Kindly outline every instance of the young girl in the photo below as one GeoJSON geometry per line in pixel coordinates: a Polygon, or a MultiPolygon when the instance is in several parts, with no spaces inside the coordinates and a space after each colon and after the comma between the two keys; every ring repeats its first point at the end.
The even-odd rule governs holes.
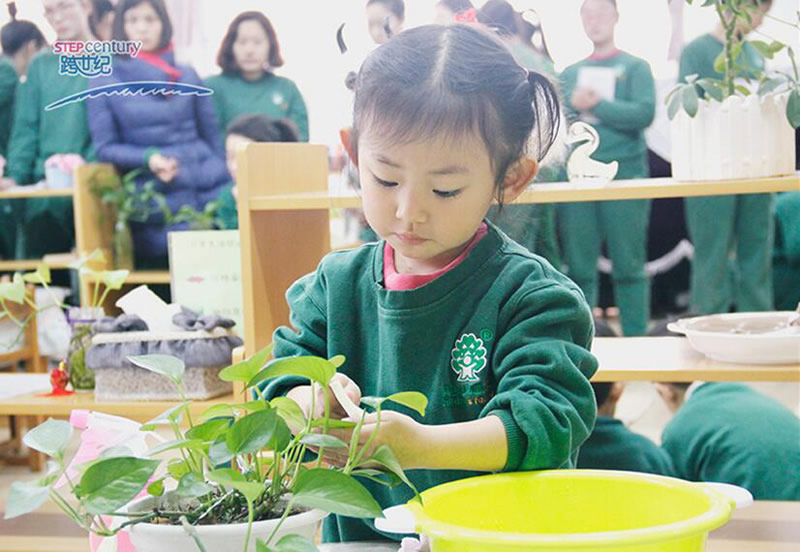
{"type": "MultiPolygon", "coordinates": [[[[422,26],[400,34],[368,56],[357,77],[353,129],[344,141],[359,169],[364,211],[370,224],[384,240],[324,257],[316,272],[299,279],[287,292],[293,328],[281,327],[274,333],[274,357],[298,355],[347,356],[339,379],[354,402],[364,395],[386,395],[398,391],[422,391],[430,400],[425,419],[402,407],[384,414],[373,445],[389,445],[419,490],[480,473],[573,466],[578,446],[586,439],[597,413],[589,380],[598,366],[589,349],[593,333],[591,314],[579,288],[545,261],[515,243],[484,218],[492,201],[513,201],[536,174],[539,159],[552,143],[558,117],[556,92],[544,77],[520,68],[503,44],[491,35],[465,24],[446,26],[422,26]]],[[[325,541],[373,540],[381,537],[369,522],[330,515],[323,530],[325,541]]],[[[286,393],[308,412],[312,390],[296,378],[279,378],[267,385],[268,396],[286,393]]],[[[382,507],[403,503],[413,496],[407,488],[390,489],[367,485],[382,507]]],[[[361,434],[365,441],[376,429],[370,417],[361,434]]],[[[333,452],[329,461],[342,462],[333,452]]]]}
{"type": "Polygon", "coordinates": [[[308,141],[308,120],[306,106],[302,96],[294,82],[286,78],[275,75],[273,71],[283,65],[279,42],[273,25],[262,12],[250,11],[239,14],[231,23],[220,47],[217,62],[222,70],[221,74],[207,79],[207,86],[214,90],[213,98],[222,133],[240,114],[259,113],[272,118],[288,118],[295,124],[300,134],[301,141],[308,141]]]}

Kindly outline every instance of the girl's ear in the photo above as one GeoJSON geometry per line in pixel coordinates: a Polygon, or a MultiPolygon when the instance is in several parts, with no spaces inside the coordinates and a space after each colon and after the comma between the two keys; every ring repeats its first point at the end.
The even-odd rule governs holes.
{"type": "Polygon", "coordinates": [[[537,160],[527,157],[523,157],[509,168],[506,174],[503,184],[503,201],[509,203],[513,202],[525,189],[533,180],[539,171],[539,164],[537,160]]]}
{"type": "Polygon", "coordinates": [[[358,162],[356,153],[351,140],[352,136],[352,128],[344,128],[340,130],[340,136],[341,142],[350,159],[356,168],[358,167],[358,162]]]}

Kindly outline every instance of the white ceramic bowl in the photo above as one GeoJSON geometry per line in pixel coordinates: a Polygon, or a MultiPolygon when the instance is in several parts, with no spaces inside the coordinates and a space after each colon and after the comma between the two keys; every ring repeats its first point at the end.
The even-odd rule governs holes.
{"type": "Polygon", "coordinates": [[[730,363],[763,365],[800,364],[800,326],[787,327],[787,321],[797,313],[788,311],[782,312],[763,312],[720,314],[682,319],[667,326],[673,332],[685,334],[692,348],[713,359],[730,363]]]}

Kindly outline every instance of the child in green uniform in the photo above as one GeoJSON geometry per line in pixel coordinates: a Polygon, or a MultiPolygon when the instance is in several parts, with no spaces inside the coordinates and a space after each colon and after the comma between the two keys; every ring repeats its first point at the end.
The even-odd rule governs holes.
{"type": "MultiPolygon", "coordinates": [[[[617,180],[648,177],[647,150],[643,132],[652,122],[655,109],[655,93],[654,82],[649,66],[645,61],[617,49],[614,40],[614,29],[619,17],[615,0],[585,0],[581,10],[584,29],[594,45],[594,54],[587,59],[565,69],[562,74],[563,94],[570,120],[580,119],[594,125],[599,133],[600,147],[591,157],[602,162],[619,161],[617,180]]],[[[650,310],[649,283],[645,272],[647,228],[649,218],[650,200],[627,200],[563,204],[559,206],[559,230],[562,240],[562,252],[571,277],[578,283],[592,306],[596,306],[598,291],[597,261],[602,242],[606,242],[613,265],[612,279],[616,302],[620,309],[623,332],[627,337],[646,334],[650,310]]]]}
{"type": "Polygon", "coordinates": [[[775,306],[776,310],[794,310],[800,301],[800,192],[787,192],[778,195],[776,200],[775,227],[775,244],[773,256],[773,285],[775,306]]]}
{"type": "MultiPolygon", "coordinates": [[[[772,214],[774,206],[772,194],[745,194],[741,195],[697,197],[685,199],[687,229],[695,251],[693,260],[690,290],[690,310],[698,314],[727,313],[733,304],[740,311],[756,311],[769,310],[773,307],[772,298],[771,261],[773,238],[772,214]],[[731,274],[730,255],[735,251],[735,274],[731,274]]],[[[713,32],[699,37],[685,47],[680,58],[679,82],[689,76],[723,78],[714,68],[714,61],[722,51],[725,32],[720,23],[713,32]]],[[[759,7],[751,11],[752,22],[743,21],[737,33],[744,35],[757,28],[771,5],[771,0],[750,0],[759,7]]],[[[764,58],[746,42],[737,63],[756,69],[764,69],[764,58]]]]}
{"type": "Polygon", "coordinates": [[[292,122],[287,119],[274,120],[262,114],[239,115],[228,127],[225,142],[227,166],[233,180],[231,184],[222,190],[217,200],[219,206],[217,212],[217,220],[221,229],[238,229],[238,216],[236,200],[237,196],[236,187],[236,155],[238,150],[248,143],[255,142],[298,142],[298,131],[292,122]]]}
{"type": "Polygon", "coordinates": [[[748,489],[756,500],[800,500],[800,419],[791,411],[776,401],[743,384],[696,382],[692,384],[657,384],[658,391],[674,415],[662,433],[662,446],[671,456],[679,477],[689,480],[731,483],[748,489]]]}
{"type": "Polygon", "coordinates": [[[222,74],[206,79],[207,86],[214,90],[213,98],[222,133],[231,122],[240,115],[251,113],[260,113],[274,119],[288,118],[295,124],[299,132],[301,141],[307,142],[309,138],[308,120],[305,102],[295,83],[289,79],[275,75],[273,71],[283,65],[277,35],[270,21],[261,12],[249,11],[238,15],[230,25],[220,47],[217,62],[222,70],[222,74]]]}
{"type": "MultiPolygon", "coordinates": [[[[88,81],[84,76],[59,75],[59,56],[49,51],[43,51],[33,59],[28,68],[26,81],[19,85],[14,110],[14,118],[8,150],[5,184],[27,185],[44,179],[44,161],[54,154],[76,153],[90,161],[94,159],[88,127],[86,107],[82,101],[45,112],[45,106],[86,89],[88,81]]],[[[52,252],[70,251],[74,244],[74,228],[71,198],[24,199],[23,248],[17,255],[33,258],[52,252]]],[[[42,0],[46,18],[56,31],[58,41],[91,40],[88,21],[89,0],[42,0]]]]}
{"type": "Polygon", "coordinates": [[[675,472],[671,459],[668,454],[649,439],[628,429],[621,420],[614,417],[617,403],[624,389],[624,384],[620,382],[592,382],[598,408],[598,415],[594,429],[586,442],[582,445],[578,459],[578,468],[619,470],[651,473],[668,476],[675,476],[675,472]]]}
{"type": "MultiPolygon", "coordinates": [[[[598,365],[589,351],[593,331],[590,311],[579,288],[545,261],[511,240],[484,218],[493,200],[512,201],[536,175],[539,160],[552,143],[558,119],[557,92],[546,78],[521,68],[498,38],[471,25],[424,26],[405,31],[374,51],[363,64],[356,80],[353,130],[343,141],[359,171],[365,215],[382,240],[356,249],[331,253],[322,260],[316,272],[299,279],[287,292],[293,328],[281,327],[274,333],[274,357],[344,354],[347,360],[337,377],[354,402],[364,395],[384,395],[403,390],[421,391],[430,399],[425,419],[403,407],[383,413],[374,445],[388,444],[419,490],[483,472],[573,467],[577,451],[595,421],[595,405],[589,380],[598,365]],[[536,147],[526,151],[532,134],[536,147]]],[[[374,540],[381,537],[368,521],[330,515],[323,528],[324,541],[374,540]]],[[[312,390],[297,378],[280,378],[268,383],[266,396],[286,394],[309,412],[312,390]]],[[[389,489],[367,484],[383,508],[405,502],[412,496],[408,488],[389,489]]],[[[367,417],[361,436],[368,439],[376,430],[374,416],[367,417]]],[[[327,460],[337,464],[344,460],[326,448],[327,460]]]]}

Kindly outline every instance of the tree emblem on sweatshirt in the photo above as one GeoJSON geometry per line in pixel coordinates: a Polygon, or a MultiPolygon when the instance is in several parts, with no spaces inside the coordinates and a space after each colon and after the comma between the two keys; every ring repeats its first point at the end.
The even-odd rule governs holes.
{"type": "Polygon", "coordinates": [[[485,368],[487,362],[486,357],[487,352],[485,348],[482,340],[471,333],[467,333],[462,335],[456,342],[451,352],[451,367],[458,375],[457,382],[477,382],[481,379],[476,375],[485,368]]]}

